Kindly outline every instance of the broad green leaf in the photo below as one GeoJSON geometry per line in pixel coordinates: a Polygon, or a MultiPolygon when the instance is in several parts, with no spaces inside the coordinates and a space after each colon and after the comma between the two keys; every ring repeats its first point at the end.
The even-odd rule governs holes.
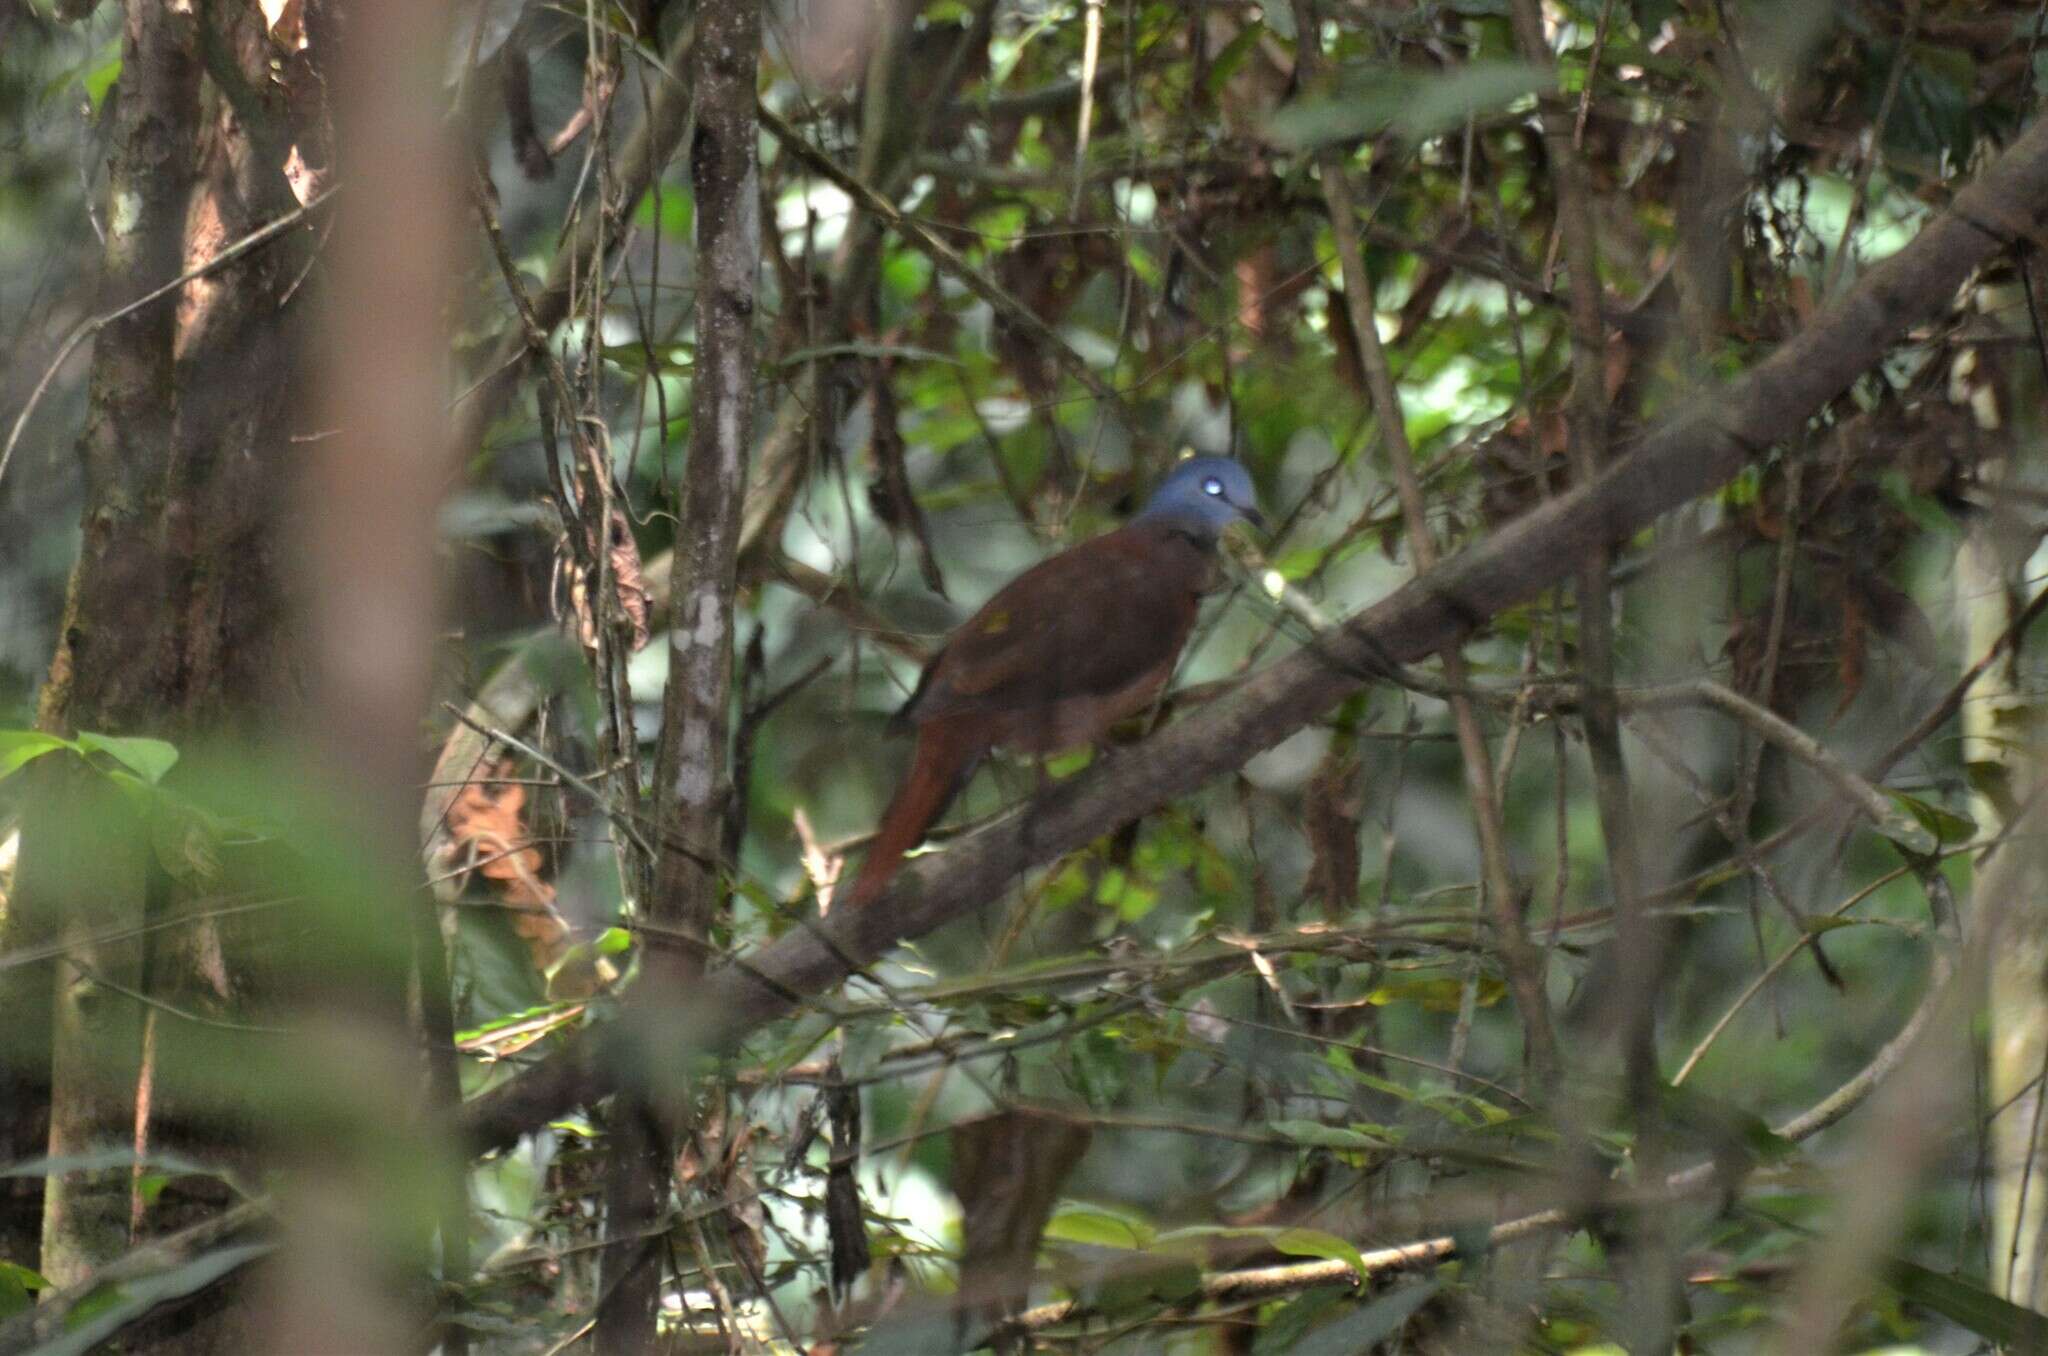
{"type": "Polygon", "coordinates": [[[1335,1310],[1350,1310],[1355,1304],[1354,1298],[1341,1288],[1326,1286],[1312,1288],[1262,1315],[1252,1348],[1254,1356],[1291,1356],[1307,1331],[1321,1323],[1335,1310]]]}
{"type": "Polygon", "coordinates": [[[1069,1244],[1054,1250],[1054,1266],[1062,1281],[1084,1307],[1110,1315],[1179,1302],[1197,1293],[1201,1283],[1201,1268],[1195,1257],[1177,1253],[1140,1251],[1084,1244],[1069,1244]]]}
{"type": "Polygon", "coordinates": [[[118,762],[150,784],[158,783],[178,760],[179,754],[175,746],[165,741],[150,738],[109,736],[88,732],[79,732],[76,742],[81,751],[102,753],[118,762]]]}
{"type": "Polygon", "coordinates": [[[1092,1207],[1070,1206],[1058,1211],[1047,1224],[1044,1234],[1046,1238],[1113,1248],[1136,1250],[1148,1247],[1157,1239],[1157,1231],[1150,1225],[1135,1217],[1092,1207]]]}
{"type": "Polygon", "coordinates": [[[454,968],[458,994],[458,1018],[469,1028],[481,1031],[504,1017],[531,1015],[549,1006],[543,978],[535,970],[530,952],[514,932],[509,916],[503,910],[467,908],[456,910],[457,945],[454,950],[454,968]]]}
{"type": "Polygon", "coordinates": [[[76,747],[68,741],[40,731],[24,729],[0,730],[0,779],[6,778],[34,759],[54,750],[76,747]]]}
{"type": "Polygon", "coordinates": [[[1398,1332],[1417,1311],[1439,1291],[1442,1282],[1433,1279],[1393,1289],[1367,1302],[1355,1312],[1310,1333],[1294,1348],[1293,1356],[1351,1356],[1371,1350],[1398,1332]]]}
{"type": "Polygon", "coordinates": [[[219,1167],[173,1153],[155,1152],[139,1157],[132,1148],[112,1146],[54,1157],[40,1156],[0,1167],[0,1177],[45,1177],[131,1167],[140,1162],[187,1175],[216,1177],[228,1180],[219,1167]]]}
{"type": "Polygon", "coordinates": [[[1920,856],[1931,854],[1943,843],[1966,842],[1976,834],[1977,826],[1972,818],[1900,791],[1884,788],[1885,795],[1909,814],[1910,820],[1895,816],[1876,825],[1880,833],[1920,856]]]}
{"type": "Polygon", "coordinates": [[[120,76],[123,66],[123,58],[117,51],[116,55],[96,63],[81,74],[80,83],[95,113],[100,109],[108,93],[120,76]]]}
{"type": "Polygon", "coordinates": [[[130,1280],[88,1296],[66,1316],[66,1331],[62,1336],[35,1349],[37,1356],[83,1356],[142,1314],[164,1302],[203,1290],[224,1276],[273,1251],[276,1243],[266,1241],[232,1246],[207,1252],[169,1271],[130,1280]]]}
{"type": "Polygon", "coordinates": [[[1266,33],[1263,22],[1255,21],[1249,24],[1216,55],[1207,76],[1207,87],[1211,95],[1218,94],[1266,33]]]}
{"type": "Polygon", "coordinates": [[[1903,1259],[1894,1259],[1887,1268],[1890,1285],[1906,1300],[1925,1306],[2007,1350],[2032,1352],[2048,1351],[2048,1315],[2019,1307],[1972,1282],[1935,1271],[1903,1259]]]}
{"type": "Polygon", "coordinates": [[[48,1281],[34,1270],[0,1259],[0,1319],[4,1319],[29,1308],[32,1302],[29,1292],[48,1288],[48,1281]]]}
{"type": "Polygon", "coordinates": [[[1105,1108],[1117,1105],[1126,1084],[1125,1062],[1129,1054],[1128,1045],[1097,1027],[1084,1032],[1070,1045],[1073,1075],[1085,1100],[1092,1106],[1105,1108]]]}
{"type": "Polygon", "coordinates": [[[0,1258],[0,1277],[10,1278],[27,1289],[36,1290],[48,1288],[50,1284],[47,1279],[32,1269],[0,1258]]]}

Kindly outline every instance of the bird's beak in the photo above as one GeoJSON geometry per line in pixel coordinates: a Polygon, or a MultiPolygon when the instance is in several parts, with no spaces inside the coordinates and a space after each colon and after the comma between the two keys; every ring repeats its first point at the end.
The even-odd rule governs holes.
{"type": "Polygon", "coordinates": [[[1235,505],[1240,515],[1254,527],[1262,531],[1266,530],[1268,525],[1266,518],[1256,507],[1247,505],[1235,505]]]}

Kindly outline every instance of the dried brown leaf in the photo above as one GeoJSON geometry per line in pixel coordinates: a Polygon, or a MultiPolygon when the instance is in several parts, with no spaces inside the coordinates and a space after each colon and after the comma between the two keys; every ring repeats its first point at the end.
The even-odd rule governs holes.
{"type": "Polygon", "coordinates": [[[950,1184],[962,1207],[963,1240],[958,1298],[963,1307],[991,1321],[1019,1309],[1029,1288],[1037,1248],[1065,1180],[1084,1155],[1093,1136],[1090,1126],[1023,1107],[958,1126],[952,1133],[953,1166],[950,1184]]]}
{"type": "Polygon", "coordinates": [[[555,887],[542,877],[544,859],[523,819],[527,788],[509,779],[516,768],[509,758],[492,764],[457,792],[446,815],[446,841],[441,851],[442,868],[472,874],[483,881],[489,894],[508,911],[514,930],[525,942],[537,970],[545,973],[560,961],[570,946],[569,928],[555,906],[555,887]]]}

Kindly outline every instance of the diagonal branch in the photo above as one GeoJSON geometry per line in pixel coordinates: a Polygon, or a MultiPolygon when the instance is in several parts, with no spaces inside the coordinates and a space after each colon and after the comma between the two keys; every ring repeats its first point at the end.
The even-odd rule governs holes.
{"type": "MultiPolygon", "coordinates": [[[[1863,276],[1855,288],[1766,360],[1665,423],[1595,481],[1552,501],[1362,611],[1317,643],[1260,671],[1229,695],[1167,728],[1147,743],[1051,789],[1014,813],[910,869],[871,909],[835,912],[826,923],[787,934],[743,962],[714,972],[694,996],[693,1040],[727,1046],[793,1009],[796,995],[819,995],[905,938],[920,936],[996,897],[1019,872],[1069,852],[1208,782],[1302,727],[1393,661],[1414,660],[1442,648],[1569,574],[1590,547],[1625,540],[1666,512],[1718,486],[1783,439],[1798,436],[1810,416],[1867,370],[1912,326],[1943,312],[1969,274],[2012,242],[2048,234],[2048,120],[2039,121],[1905,248],[1863,276]]],[[[470,1104],[464,1121],[473,1149],[500,1147],[563,1111],[616,1085],[622,1073],[598,1047],[606,1038],[587,1034],[537,1067],[470,1104]]]]}

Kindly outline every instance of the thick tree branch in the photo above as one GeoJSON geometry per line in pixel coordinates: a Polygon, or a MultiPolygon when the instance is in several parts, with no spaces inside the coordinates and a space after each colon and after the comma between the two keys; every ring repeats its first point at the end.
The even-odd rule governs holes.
{"type": "MultiPolygon", "coordinates": [[[[2048,121],[2038,122],[1906,247],[1865,275],[1854,289],[1765,361],[1668,421],[1598,479],[1545,505],[1358,614],[1314,645],[1262,670],[1233,692],[1132,750],[1047,791],[1017,812],[905,871],[894,889],[868,910],[838,912],[821,925],[791,932],[745,961],[715,971],[697,993],[692,1038],[714,1045],[732,1044],[906,939],[921,935],[995,898],[1019,872],[1070,851],[1206,783],[1302,727],[1386,665],[1434,653],[1569,574],[1588,549],[1622,540],[1760,458],[1875,363],[1908,328],[1942,312],[1970,273],[2006,246],[2048,232],[2048,121]]],[[[465,1122],[473,1149],[496,1148],[615,1083],[621,1070],[599,1057],[597,1036],[587,1036],[505,1086],[472,1102],[465,1122]]],[[[677,1051],[665,1048],[662,1062],[674,1067],[677,1051]]]]}

